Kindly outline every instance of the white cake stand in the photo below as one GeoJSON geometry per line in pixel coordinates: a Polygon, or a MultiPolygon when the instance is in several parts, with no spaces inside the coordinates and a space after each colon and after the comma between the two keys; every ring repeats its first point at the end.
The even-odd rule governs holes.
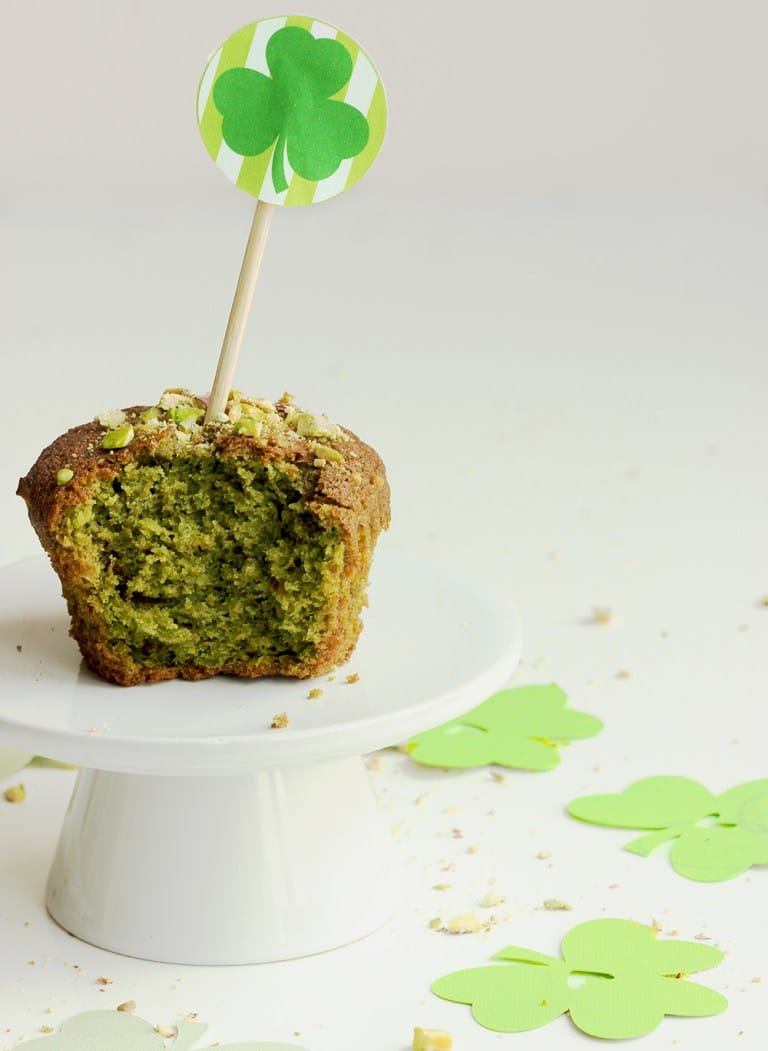
{"type": "Polygon", "coordinates": [[[520,630],[508,604],[446,569],[416,556],[382,546],[377,550],[364,632],[352,660],[331,681],[215,678],[198,683],[169,682],[126,689],[104,683],[85,668],[68,633],[68,621],[57,580],[45,559],[30,559],[0,569],[0,742],[81,766],[49,878],[46,903],[53,918],[75,936],[109,950],[154,961],[207,964],[264,962],[306,955],[349,943],[386,923],[396,906],[397,868],[361,756],[460,715],[505,683],[520,658],[520,630]],[[290,721],[286,729],[268,728],[274,716],[285,711],[290,721]],[[312,687],[322,688],[322,698],[307,699],[312,687]]]}

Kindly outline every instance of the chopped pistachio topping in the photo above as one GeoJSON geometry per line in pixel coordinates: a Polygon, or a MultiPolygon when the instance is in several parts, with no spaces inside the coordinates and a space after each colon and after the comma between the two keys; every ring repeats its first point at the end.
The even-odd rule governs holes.
{"type": "Polygon", "coordinates": [[[57,486],[63,486],[69,483],[74,476],[74,472],[69,466],[58,470],[56,477],[57,486]]]}
{"type": "Polygon", "coordinates": [[[159,402],[159,407],[165,410],[172,409],[181,405],[192,405],[199,401],[191,391],[183,388],[172,388],[164,391],[159,402]]]}
{"type": "Polygon", "coordinates": [[[195,424],[200,417],[204,415],[204,409],[190,404],[180,404],[171,408],[168,413],[168,417],[182,428],[186,429],[195,424]]]}
{"type": "Polygon", "coordinates": [[[276,409],[274,403],[268,399],[256,399],[251,403],[266,413],[275,413],[276,409]]]}
{"type": "Polygon", "coordinates": [[[263,429],[263,422],[251,416],[241,416],[239,420],[235,423],[234,429],[234,433],[240,435],[246,435],[252,437],[259,437],[263,429]]]}
{"type": "Polygon", "coordinates": [[[134,429],[129,423],[106,432],[101,442],[101,447],[105,449],[118,449],[123,448],[130,444],[134,437],[134,429]]]}
{"type": "Polygon", "coordinates": [[[97,421],[102,426],[108,429],[113,429],[118,427],[125,423],[126,417],[123,410],[113,409],[102,413],[97,417],[97,421]]]}
{"type": "Polygon", "coordinates": [[[339,451],[328,446],[323,445],[316,443],[312,443],[311,449],[317,460],[340,463],[344,462],[343,454],[339,451]]]}
{"type": "MultiPolygon", "coordinates": [[[[211,432],[229,432],[289,449],[298,442],[305,444],[312,456],[315,467],[344,463],[345,457],[335,444],[347,441],[347,434],[325,415],[306,412],[296,405],[293,396],[286,391],[276,403],[268,399],[248,397],[238,390],[231,390],[224,409],[211,421],[204,420],[209,396],[199,396],[185,388],[169,388],[163,392],[157,404],[140,412],[134,422],[139,432],[173,428],[172,440],[185,444],[205,443],[210,440],[211,432]]],[[[102,441],[102,448],[122,448],[134,438],[127,419],[123,419],[112,427],[102,441]]]]}
{"type": "Polygon", "coordinates": [[[159,420],[162,416],[162,412],[159,406],[152,406],[142,412],[139,416],[140,422],[145,424],[159,420]]]}
{"type": "Polygon", "coordinates": [[[300,435],[304,437],[322,437],[334,439],[338,437],[340,429],[323,415],[315,415],[303,412],[290,414],[286,419],[286,423],[300,435]]]}

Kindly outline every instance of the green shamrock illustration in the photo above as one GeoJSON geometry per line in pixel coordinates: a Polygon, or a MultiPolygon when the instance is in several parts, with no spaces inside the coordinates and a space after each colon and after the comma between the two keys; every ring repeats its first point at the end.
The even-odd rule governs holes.
{"type": "MultiPolygon", "coordinates": [[[[38,1051],[91,1051],[163,1051],[190,1051],[207,1030],[207,1026],[199,1023],[183,1021],[178,1024],[175,1038],[170,1045],[150,1022],[124,1012],[99,1010],[78,1014],[63,1024],[58,1034],[24,1042],[21,1047],[38,1051]]],[[[256,1043],[249,1042],[215,1046],[221,1051],[307,1051],[299,1046],[282,1043],[256,1043]]],[[[209,1047],[204,1051],[214,1051],[209,1047]]]]}
{"type": "Polygon", "coordinates": [[[409,741],[408,750],[413,760],[426,765],[464,768],[495,764],[535,771],[549,770],[558,765],[560,759],[555,744],[593,736],[603,727],[602,721],[593,716],[568,707],[565,693],[556,685],[520,687],[501,691],[464,715],[438,727],[418,735],[409,741]]]}
{"type": "Polygon", "coordinates": [[[673,868],[684,877],[701,882],[714,882],[730,879],[742,874],[754,865],[768,864],[768,778],[742,784],[716,796],[698,782],[681,777],[665,776],[638,780],[622,793],[585,796],[575,800],[568,807],[569,814],[581,820],[600,825],[653,831],[625,845],[626,849],[644,857],[666,842],[673,841],[669,857],[673,868]]]}
{"type": "Polygon", "coordinates": [[[621,1039],[646,1035],[658,1026],[665,1015],[710,1016],[724,1011],[728,1002],[717,992],[686,980],[687,975],[716,966],[724,955],[713,947],[694,942],[658,940],[648,926],[621,919],[598,919],[575,926],[563,939],[560,959],[511,945],[492,957],[502,963],[454,972],[436,980],[431,990],[441,998],[471,1006],[474,1018],[484,1027],[500,1032],[521,1032],[536,1029],[567,1012],[576,1026],[588,1035],[609,1039],[621,1039]]]}
{"type": "Polygon", "coordinates": [[[351,105],[333,98],[350,80],[353,64],[350,54],[339,41],[329,38],[315,39],[309,31],[301,27],[287,26],[274,33],[267,43],[266,58],[272,77],[249,68],[238,67],[227,70],[218,77],[213,88],[214,105],[222,115],[222,136],[231,150],[243,156],[256,156],[273,146],[272,177],[275,190],[281,192],[288,188],[284,163],[286,155],[291,167],[299,176],[311,181],[319,181],[333,174],[344,159],[356,157],[368,143],[369,127],[365,116],[351,105]]]}

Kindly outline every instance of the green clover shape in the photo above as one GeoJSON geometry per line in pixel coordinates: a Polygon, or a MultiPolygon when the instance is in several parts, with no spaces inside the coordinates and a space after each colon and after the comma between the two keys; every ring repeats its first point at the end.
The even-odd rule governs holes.
{"type": "MultiPolygon", "coordinates": [[[[204,1024],[183,1021],[178,1024],[176,1037],[169,1046],[166,1041],[150,1023],[136,1016],[117,1011],[98,1010],[83,1013],[73,1017],[63,1024],[58,1034],[28,1041],[18,1046],[37,1051],[118,1051],[179,1051],[189,1051],[202,1037],[208,1028],[204,1024]]],[[[306,1051],[306,1049],[283,1043],[248,1043],[214,1045],[221,1051],[306,1051]]],[[[209,1047],[200,1051],[214,1051],[209,1047]]]]}
{"type": "Polygon", "coordinates": [[[316,39],[305,28],[289,26],[276,31],[266,45],[266,58],[272,77],[249,68],[238,67],[227,70],[216,79],[213,89],[214,104],[222,115],[222,136],[231,150],[243,156],[257,156],[274,145],[272,160],[272,180],[277,193],[288,189],[284,161],[286,155],[291,168],[306,180],[319,181],[333,174],[344,159],[356,157],[365,147],[369,137],[369,127],[365,116],[350,104],[330,98],[349,83],[353,67],[351,55],[339,41],[328,38],[316,39]]]}
{"type": "Polygon", "coordinates": [[[555,744],[593,736],[604,726],[598,718],[568,707],[566,694],[556,685],[520,687],[501,691],[464,715],[438,727],[418,735],[409,741],[408,750],[414,760],[425,765],[464,768],[495,764],[534,771],[553,769],[560,762],[555,744]]]}
{"type": "Polygon", "coordinates": [[[716,991],[685,980],[686,975],[713,967],[724,957],[718,949],[694,942],[658,941],[647,926],[621,919],[599,919],[577,925],[563,938],[561,960],[514,946],[507,947],[492,958],[503,963],[455,972],[435,981],[431,990],[443,999],[471,1005],[473,1016],[484,1027],[500,1032],[521,1032],[538,1028],[567,1011],[575,1025],[588,1035],[609,1039],[620,1039],[645,1035],[657,1027],[665,1015],[712,1016],[726,1009],[727,1000],[716,991]]]}
{"type": "Polygon", "coordinates": [[[644,857],[666,842],[673,841],[670,856],[671,865],[682,876],[700,882],[716,882],[733,878],[744,873],[753,865],[768,864],[768,779],[756,780],[734,787],[717,797],[698,782],[683,777],[668,776],[646,778],[633,783],[623,793],[585,796],[575,800],[567,807],[571,816],[590,823],[607,826],[654,831],[627,844],[625,849],[644,857]],[[698,825],[703,820],[709,822],[705,828],[698,825]]]}

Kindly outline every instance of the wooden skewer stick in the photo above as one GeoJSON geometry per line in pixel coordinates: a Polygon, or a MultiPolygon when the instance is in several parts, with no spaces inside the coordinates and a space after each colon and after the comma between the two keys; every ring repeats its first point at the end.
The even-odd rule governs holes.
{"type": "Polygon", "coordinates": [[[258,200],[231,308],[204,422],[209,423],[225,410],[248,316],[275,206],[258,200]]]}

